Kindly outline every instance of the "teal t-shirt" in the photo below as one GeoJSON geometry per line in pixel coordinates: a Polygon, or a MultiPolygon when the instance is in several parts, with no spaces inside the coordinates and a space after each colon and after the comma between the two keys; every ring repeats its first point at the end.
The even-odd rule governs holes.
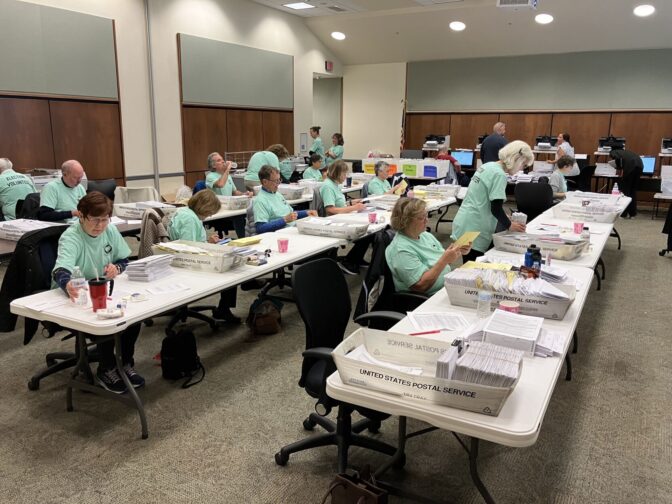
{"type": "Polygon", "coordinates": [[[52,209],[56,211],[71,211],[76,209],[80,199],[86,195],[86,191],[83,186],[79,184],[73,188],[68,187],[61,179],[50,182],[45,186],[40,194],[40,206],[44,206],[52,209]]]}
{"type": "Polygon", "coordinates": [[[382,180],[377,177],[373,177],[368,183],[368,194],[373,195],[380,195],[384,194],[391,189],[391,184],[386,180],[382,180]]]}
{"type": "Polygon", "coordinates": [[[31,178],[23,174],[15,172],[13,169],[8,169],[0,174],[0,203],[5,220],[13,220],[16,218],[15,213],[16,202],[21,199],[25,199],[28,194],[37,192],[31,178]]]}
{"type": "Polygon", "coordinates": [[[551,175],[549,179],[549,183],[553,189],[554,193],[567,193],[567,183],[564,174],[558,170],[555,170],[551,175]]]}
{"type": "Polygon", "coordinates": [[[330,165],[337,160],[343,158],[344,149],[343,146],[339,145],[333,145],[330,149],[332,154],[333,154],[337,157],[333,158],[329,157],[326,157],[326,165],[328,166],[330,165]]]}
{"type": "MultiPolygon", "coordinates": [[[[387,263],[392,273],[396,291],[407,291],[420,280],[423,274],[437,263],[444,252],[444,248],[438,240],[429,232],[422,232],[417,240],[411,238],[398,231],[394,238],[385,251],[387,263]]],[[[444,275],[451,271],[450,265],[446,267],[426,294],[433,294],[441,289],[444,284],[444,275]]]]}
{"type": "Polygon", "coordinates": [[[337,208],[341,208],[346,206],[346,200],[339,186],[330,179],[328,177],[320,188],[320,193],[325,208],[330,206],[334,206],[337,208]]]}
{"type": "Polygon", "coordinates": [[[496,228],[497,221],[491,212],[490,201],[499,200],[506,200],[506,193],[507,177],[501,165],[497,162],[490,162],[482,165],[474,174],[468,188],[466,196],[458,211],[453,223],[452,239],[456,240],[466,232],[471,231],[480,231],[479,235],[472,244],[472,248],[481,252],[486,252],[492,240],[492,235],[496,228]]]}
{"type": "Polygon", "coordinates": [[[322,181],[323,177],[321,171],[312,167],[309,167],[304,170],[302,178],[305,180],[313,180],[322,181]]]}
{"type": "MultiPolygon", "coordinates": [[[[63,268],[71,272],[78,266],[87,280],[102,275],[106,265],[128,257],[132,252],[115,225],[109,224],[103,233],[95,238],[85,232],[78,220],[67,229],[61,236],[59,240],[58,253],[54,269],[63,268]]],[[[52,281],[52,288],[57,288],[56,283],[52,281]]]]}
{"type": "Polygon", "coordinates": [[[171,240],[184,240],[200,242],[205,242],[207,238],[205,229],[203,223],[198,217],[195,212],[188,207],[182,207],[173,214],[168,226],[168,233],[171,240]]]}
{"type": "Polygon", "coordinates": [[[284,160],[279,163],[279,168],[281,176],[284,180],[290,180],[294,170],[294,166],[292,164],[289,160],[284,160]]]}
{"type": "Polygon", "coordinates": [[[258,174],[261,168],[265,165],[270,165],[277,169],[280,168],[278,157],[273,153],[269,151],[260,151],[252,155],[248,164],[245,179],[247,181],[259,182],[259,178],[258,174]]]}
{"type": "MultiPolygon", "coordinates": [[[[279,192],[272,193],[262,188],[253,201],[253,207],[255,223],[266,223],[284,217],[293,211],[292,207],[287,203],[283,195],[279,192]]],[[[292,221],[291,225],[295,224],[292,221]]]]}
{"type": "Polygon", "coordinates": [[[316,137],[318,138],[313,139],[313,142],[310,148],[310,152],[312,152],[316,154],[319,154],[324,161],[324,156],[325,150],[323,145],[322,140],[320,137],[316,137]]]}
{"type": "Polygon", "coordinates": [[[213,190],[217,195],[228,196],[232,196],[234,191],[236,191],[235,183],[234,183],[231,175],[230,173],[225,184],[221,187],[216,187],[214,184],[221,178],[221,174],[214,172],[209,172],[206,177],[206,187],[213,190]]]}

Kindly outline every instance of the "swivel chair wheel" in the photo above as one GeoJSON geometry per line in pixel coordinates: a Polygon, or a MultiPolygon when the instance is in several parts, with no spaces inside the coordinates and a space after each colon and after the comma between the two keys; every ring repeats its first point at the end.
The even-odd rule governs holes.
{"type": "Polygon", "coordinates": [[[664,249],[659,252],[659,256],[665,256],[668,251],[669,250],[664,249]]]}
{"type": "Polygon", "coordinates": [[[378,421],[373,421],[367,428],[368,432],[374,434],[380,433],[379,432],[380,427],[382,422],[378,421]]]}
{"type": "Polygon", "coordinates": [[[46,363],[47,367],[51,367],[55,365],[57,360],[46,357],[46,363]]]}
{"type": "Polygon", "coordinates": [[[395,469],[403,469],[406,463],[406,454],[404,453],[400,458],[393,463],[392,467],[395,469]]]}
{"type": "Polygon", "coordinates": [[[39,380],[37,380],[33,378],[34,379],[30,379],[28,383],[28,388],[30,391],[34,391],[39,390],[39,380]]]}
{"type": "Polygon", "coordinates": [[[316,422],[315,422],[309,417],[303,421],[303,428],[308,431],[312,431],[316,425],[316,422]]]}
{"type": "Polygon", "coordinates": [[[277,465],[281,466],[285,466],[287,463],[289,459],[289,455],[285,454],[282,450],[275,454],[275,461],[277,465]]]}

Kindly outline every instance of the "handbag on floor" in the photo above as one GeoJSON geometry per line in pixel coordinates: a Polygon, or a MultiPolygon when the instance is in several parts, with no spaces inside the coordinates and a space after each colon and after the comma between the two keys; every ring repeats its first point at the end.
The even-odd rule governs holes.
{"type": "Polygon", "coordinates": [[[322,501],[322,504],[326,504],[329,498],[331,504],[388,504],[388,492],[376,486],[375,480],[368,467],[360,474],[356,472],[352,475],[345,473],[341,473],[336,475],[322,501]]]}
{"type": "Polygon", "coordinates": [[[179,332],[170,334],[163,339],[160,353],[162,373],[163,378],[170,380],[179,380],[186,377],[186,380],[182,383],[181,388],[188,388],[201,382],[205,376],[205,370],[197,353],[196,340],[193,332],[187,329],[181,329],[179,332]],[[191,381],[201,372],[200,378],[193,382],[191,381]]]}
{"type": "Polygon", "coordinates": [[[281,330],[281,315],[282,303],[274,299],[267,298],[257,299],[252,303],[247,320],[249,326],[255,335],[268,335],[275,334],[281,330]]]}

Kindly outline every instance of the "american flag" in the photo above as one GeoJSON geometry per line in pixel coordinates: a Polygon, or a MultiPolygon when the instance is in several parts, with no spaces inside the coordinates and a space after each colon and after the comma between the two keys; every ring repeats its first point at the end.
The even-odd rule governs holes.
{"type": "Polygon", "coordinates": [[[404,150],[405,136],[405,123],[406,105],[406,101],[404,98],[402,101],[403,106],[402,109],[401,117],[400,140],[400,156],[402,151],[404,150]]]}

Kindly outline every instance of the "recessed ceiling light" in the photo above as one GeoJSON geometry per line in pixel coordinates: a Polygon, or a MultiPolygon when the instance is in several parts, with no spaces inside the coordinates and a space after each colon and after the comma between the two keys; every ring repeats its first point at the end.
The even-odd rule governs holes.
{"type": "Polygon", "coordinates": [[[283,4],[283,6],[291,9],[298,10],[314,8],[315,6],[309,4],[304,2],[297,2],[295,3],[283,4]]]}
{"type": "Polygon", "coordinates": [[[535,21],[540,24],[547,24],[552,23],[554,19],[552,15],[543,13],[535,16],[535,21]]]}
{"type": "Polygon", "coordinates": [[[465,30],[466,26],[464,22],[458,21],[454,21],[449,24],[450,29],[454,31],[461,31],[465,30]]]}
{"type": "Polygon", "coordinates": [[[337,40],[343,40],[346,38],[345,34],[341,32],[336,31],[331,33],[331,37],[337,40]]]}
{"type": "Polygon", "coordinates": [[[634,8],[633,12],[636,16],[641,17],[646,17],[652,15],[655,11],[655,7],[652,5],[646,4],[642,4],[644,5],[639,5],[634,8]]]}

